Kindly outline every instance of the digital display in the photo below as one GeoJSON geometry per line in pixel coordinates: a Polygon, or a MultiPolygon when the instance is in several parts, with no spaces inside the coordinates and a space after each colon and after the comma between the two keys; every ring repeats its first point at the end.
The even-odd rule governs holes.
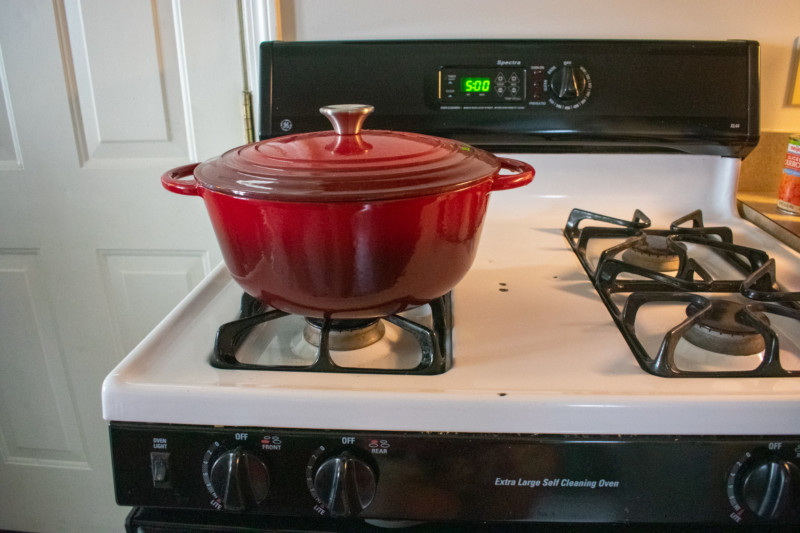
{"type": "Polygon", "coordinates": [[[472,105],[503,104],[520,105],[526,100],[526,83],[528,75],[526,69],[520,66],[500,67],[476,67],[444,67],[439,72],[439,97],[441,102],[451,104],[467,104],[472,105]]]}
{"type": "Polygon", "coordinates": [[[461,77],[461,89],[462,93],[484,93],[489,91],[491,87],[491,79],[487,77],[461,77]]]}

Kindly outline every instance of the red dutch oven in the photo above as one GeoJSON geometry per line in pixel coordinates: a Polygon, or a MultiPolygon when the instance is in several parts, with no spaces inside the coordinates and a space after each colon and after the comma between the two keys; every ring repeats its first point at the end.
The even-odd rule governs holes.
{"type": "Polygon", "coordinates": [[[361,130],[362,122],[372,110],[372,106],[340,105],[320,109],[334,124],[334,131],[290,135],[242,146],[204,163],[181,166],[162,175],[162,185],[171,192],[203,197],[228,270],[244,290],[271,307],[309,317],[342,319],[381,317],[423,304],[450,291],[467,272],[474,260],[490,192],[522,186],[533,180],[534,169],[526,163],[496,156],[457,141],[417,134],[376,130],[361,130]]]}

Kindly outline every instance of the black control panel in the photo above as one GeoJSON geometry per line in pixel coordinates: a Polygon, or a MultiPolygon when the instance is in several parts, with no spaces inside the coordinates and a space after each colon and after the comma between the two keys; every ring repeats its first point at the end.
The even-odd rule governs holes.
{"type": "Polygon", "coordinates": [[[743,157],[757,144],[759,135],[759,44],[751,41],[464,40],[396,41],[300,42],[265,42],[261,47],[260,139],[330,128],[317,109],[325,105],[340,103],[361,103],[375,106],[368,128],[400,130],[454,138],[496,152],[654,152],[669,151],[743,157]]]}
{"type": "Polygon", "coordinates": [[[112,423],[110,427],[117,502],[124,505],[282,516],[420,520],[627,523],[800,524],[800,440],[796,437],[729,437],[514,435],[299,430],[112,423]]]}

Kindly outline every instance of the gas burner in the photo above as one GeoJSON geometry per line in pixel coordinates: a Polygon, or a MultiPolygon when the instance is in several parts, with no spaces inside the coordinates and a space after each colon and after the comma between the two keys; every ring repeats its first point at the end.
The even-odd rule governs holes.
{"type": "Polygon", "coordinates": [[[786,336],[772,321],[783,323],[789,331],[797,331],[800,320],[800,293],[781,292],[776,280],[775,263],[764,251],[733,244],[732,231],[728,227],[707,228],[703,226],[702,212],[695,211],[671,223],[668,229],[651,229],[649,218],[637,209],[630,222],[576,209],[570,215],[564,233],[643,371],[662,377],[800,377],[795,365],[800,343],[796,336],[786,336]],[[585,220],[600,222],[599,226],[578,227],[585,220]],[[682,317],[670,315],[672,306],[679,306],[682,317]],[[597,241],[603,241],[607,245],[597,254],[597,241]],[[782,367],[781,355],[785,356],[790,367],[782,367]],[[674,254],[678,265],[670,263],[674,254]]]}
{"type": "MultiPolygon", "coordinates": [[[[724,290],[714,291],[714,284],[700,284],[711,290],[702,295],[690,290],[668,292],[657,288],[659,284],[627,294],[622,312],[611,303],[607,287],[600,293],[641,368],[659,377],[799,377],[798,358],[800,354],[800,305],[800,293],[781,292],[773,286],[775,262],[770,260],[740,283],[736,293],[724,290]],[[682,306],[680,315],[669,314],[675,306],[682,306]]],[[[669,289],[669,284],[663,284],[661,289],[669,289]]]]}
{"type": "Polygon", "coordinates": [[[800,339],[797,334],[800,323],[800,311],[790,298],[779,303],[737,302],[741,295],[729,294],[724,298],[706,296],[689,292],[638,291],[628,295],[618,324],[640,367],[650,373],[662,377],[799,377],[800,339]]]}
{"type": "Polygon", "coordinates": [[[666,229],[652,229],[649,217],[637,208],[630,221],[573,208],[563,232],[591,279],[596,281],[604,264],[611,260],[624,262],[638,270],[654,272],[676,272],[673,277],[689,280],[696,274],[707,277],[707,271],[694,257],[697,247],[706,247],[712,251],[698,254],[713,264],[723,263],[722,271],[735,270],[738,277],[753,270],[725,246],[734,244],[732,232],[728,227],[704,227],[702,211],[696,210],[671,222],[666,229]],[[582,222],[593,222],[599,224],[581,227],[582,222]]]}
{"type": "Polygon", "coordinates": [[[450,293],[434,300],[425,306],[399,314],[361,320],[351,320],[304,318],[278,310],[266,308],[256,299],[246,293],[242,297],[239,319],[222,325],[218,330],[211,362],[212,366],[223,369],[342,373],[434,375],[447,371],[452,366],[452,307],[450,293]],[[254,336],[256,344],[269,355],[253,359],[241,354],[250,336],[254,336]],[[391,325],[394,337],[386,341],[387,325],[391,325]],[[301,321],[297,336],[292,336],[293,324],[301,321]],[[381,343],[388,344],[387,351],[372,350],[373,346],[381,347],[381,343]],[[371,350],[365,358],[358,358],[358,350],[371,350]],[[334,359],[334,353],[351,355],[334,359]],[[406,346],[407,350],[395,349],[399,345],[406,346]],[[298,349],[298,342],[306,344],[298,349]],[[418,311],[425,308],[429,311],[422,313],[418,311]],[[291,339],[285,338],[287,331],[291,339]]]}
{"type": "MultiPolygon", "coordinates": [[[[328,349],[336,351],[351,351],[369,346],[380,340],[385,335],[385,327],[381,319],[332,320],[328,337],[328,349]]],[[[313,346],[319,347],[322,340],[322,332],[325,320],[314,318],[306,318],[306,325],[303,331],[304,339],[313,346]]]]}
{"type": "Polygon", "coordinates": [[[638,241],[631,247],[625,250],[622,255],[623,260],[631,264],[644,268],[660,272],[677,271],[680,264],[680,257],[668,245],[667,237],[662,235],[646,234],[644,239],[638,241]]]}
{"type": "MultiPolygon", "coordinates": [[[[765,347],[764,339],[756,329],[737,320],[737,314],[744,312],[745,306],[735,302],[723,299],[715,299],[710,301],[710,305],[707,310],[697,302],[690,302],[685,310],[688,317],[693,317],[699,314],[696,322],[686,331],[684,338],[697,347],[717,353],[739,356],[751,355],[763,351],[765,347]]],[[[769,319],[762,313],[757,313],[758,318],[769,324],[769,319]]]]}

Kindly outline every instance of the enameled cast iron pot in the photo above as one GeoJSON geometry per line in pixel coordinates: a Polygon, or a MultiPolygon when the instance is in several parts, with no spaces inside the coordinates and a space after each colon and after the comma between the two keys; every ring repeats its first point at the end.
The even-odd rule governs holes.
{"type": "Polygon", "coordinates": [[[203,197],[226,264],[234,279],[251,295],[280,310],[316,318],[367,318],[383,316],[421,305],[450,291],[466,273],[474,260],[490,192],[527,185],[534,177],[534,169],[525,163],[496,156],[457,141],[410,133],[360,129],[363,121],[372,110],[372,106],[340,105],[320,109],[332,120],[334,131],[292,135],[241,146],[207,162],[175,168],[161,176],[163,186],[172,192],[203,197]],[[500,175],[501,168],[514,174],[500,175]]]}

